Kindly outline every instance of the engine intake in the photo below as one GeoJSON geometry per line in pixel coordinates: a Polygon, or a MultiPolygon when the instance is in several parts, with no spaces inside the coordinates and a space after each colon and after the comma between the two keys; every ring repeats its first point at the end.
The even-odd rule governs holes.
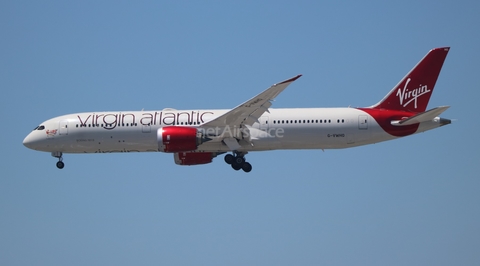
{"type": "Polygon", "coordinates": [[[157,138],[159,151],[166,152],[180,152],[191,151],[196,150],[198,146],[209,139],[204,138],[202,133],[198,132],[197,128],[189,127],[167,126],[169,127],[163,127],[158,129],[157,134],[157,138]]]}

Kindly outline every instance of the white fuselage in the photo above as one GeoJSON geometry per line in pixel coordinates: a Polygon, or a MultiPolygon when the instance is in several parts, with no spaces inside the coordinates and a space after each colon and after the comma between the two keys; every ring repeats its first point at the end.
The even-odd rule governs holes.
{"type": "Polygon", "coordinates": [[[39,126],[24,139],[23,144],[30,149],[49,152],[58,159],[57,168],[64,169],[62,153],[97,153],[162,151],[172,153],[176,164],[183,165],[194,165],[210,163],[219,154],[230,152],[223,159],[235,170],[252,171],[252,165],[244,159],[247,152],[282,149],[341,149],[380,142],[410,135],[450,124],[450,120],[437,117],[450,106],[439,106],[427,111],[427,106],[442,66],[450,47],[434,48],[379,102],[371,107],[361,108],[289,108],[277,109],[271,108],[274,99],[301,75],[277,83],[232,109],[226,110],[185,110],[165,109],[161,111],[127,111],[82,113],[66,115],[47,120],[39,126]]]}
{"type": "MultiPolygon", "coordinates": [[[[24,141],[32,149],[49,152],[76,153],[148,152],[159,151],[157,133],[161,127],[174,126],[197,127],[220,116],[230,110],[181,110],[165,109],[161,111],[103,112],[71,114],[57,117],[46,121],[38,128],[29,134],[24,141]]],[[[241,147],[237,151],[257,151],[283,149],[340,149],[390,140],[396,137],[384,131],[374,118],[366,112],[355,108],[293,108],[278,109],[270,108],[269,112],[265,112],[252,127],[248,127],[248,141],[238,138],[239,129],[233,128],[228,133],[236,136],[241,147]]],[[[223,141],[217,141],[213,136],[211,141],[200,144],[195,151],[206,152],[226,152],[231,150],[223,141]]],[[[421,132],[441,126],[435,119],[426,123],[421,123],[415,133],[421,132]]]]}

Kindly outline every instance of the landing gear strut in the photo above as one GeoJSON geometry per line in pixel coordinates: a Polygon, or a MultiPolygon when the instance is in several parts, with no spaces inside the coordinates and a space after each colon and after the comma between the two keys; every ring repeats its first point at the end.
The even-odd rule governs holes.
{"type": "Polygon", "coordinates": [[[247,173],[251,171],[252,167],[250,163],[246,162],[244,156],[246,154],[234,152],[234,155],[230,154],[225,155],[224,159],[227,164],[230,164],[233,169],[237,171],[241,169],[245,172],[247,173]]]}
{"type": "Polygon", "coordinates": [[[63,162],[62,152],[53,152],[50,154],[54,157],[59,159],[59,160],[56,164],[57,168],[59,169],[63,169],[65,165],[63,162]]]}

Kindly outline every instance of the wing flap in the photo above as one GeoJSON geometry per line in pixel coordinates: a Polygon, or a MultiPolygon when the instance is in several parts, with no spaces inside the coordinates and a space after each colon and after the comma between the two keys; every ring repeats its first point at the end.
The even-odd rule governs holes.
{"type": "Polygon", "coordinates": [[[231,137],[223,139],[223,142],[228,146],[230,150],[237,150],[242,147],[241,146],[238,142],[237,139],[233,138],[234,137],[231,137]]]}

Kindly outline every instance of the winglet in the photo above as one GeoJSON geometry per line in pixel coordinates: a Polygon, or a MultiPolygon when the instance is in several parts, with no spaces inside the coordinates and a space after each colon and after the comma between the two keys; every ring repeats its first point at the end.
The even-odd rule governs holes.
{"type": "Polygon", "coordinates": [[[296,76],[287,80],[281,82],[274,85],[279,85],[281,84],[288,83],[292,82],[296,80],[302,76],[302,74],[300,74],[296,76]]]}

